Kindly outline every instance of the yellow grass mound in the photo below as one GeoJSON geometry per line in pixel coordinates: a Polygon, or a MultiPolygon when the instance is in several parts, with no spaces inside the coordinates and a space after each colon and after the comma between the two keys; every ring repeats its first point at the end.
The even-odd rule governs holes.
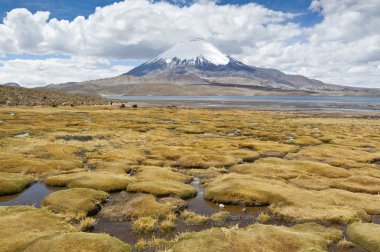
{"type": "Polygon", "coordinates": [[[56,252],[66,252],[70,251],[91,252],[131,252],[131,249],[129,245],[117,239],[105,234],[83,233],[75,232],[73,233],[60,234],[47,237],[39,240],[27,247],[24,251],[27,252],[39,252],[43,251],[56,252]]]}
{"type": "Polygon", "coordinates": [[[47,185],[54,186],[66,186],[69,188],[87,188],[109,192],[125,190],[129,183],[133,181],[132,177],[128,175],[110,173],[106,172],[82,172],[76,173],[66,174],[48,177],[44,181],[47,185]]]}
{"type": "Polygon", "coordinates": [[[75,231],[74,227],[66,223],[63,217],[53,214],[46,209],[37,209],[33,207],[25,206],[17,206],[13,207],[0,207],[0,251],[15,252],[21,251],[34,241],[60,232],[68,232],[75,231]]]}
{"type": "Polygon", "coordinates": [[[152,194],[158,196],[172,196],[170,195],[178,196],[182,198],[190,198],[196,196],[196,189],[189,185],[185,184],[185,182],[189,182],[191,180],[191,176],[186,175],[176,172],[175,172],[168,168],[152,167],[142,167],[138,170],[138,174],[136,176],[136,181],[129,184],[126,191],[133,192],[140,192],[152,194]]]}
{"type": "Polygon", "coordinates": [[[0,196],[5,195],[14,194],[18,193],[22,191],[28,186],[34,182],[35,182],[35,178],[31,176],[19,174],[12,173],[8,173],[0,172],[0,196]]]}
{"type": "Polygon", "coordinates": [[[196,233],[188,233],[181,236],[175,244],[171,247],[172,251],[177,252],[193,251],[193,252],[240,251],[252,252],[271,251],[326,251],[329,244],[333,243],[342,237],[341,232],[335,229],[330,228],[326,228],[317,224],[310,223],[297,225],[293,227],[275,226],[259,224],[255,224],[243,229],[230,228],[232,229],[222,228],[214,228],[196,233]]]}
{"type": "Polygon", "coordinates": [[[108,196],[108,194],[102,191],[92,189],[82,188],[72,188],[74,189],[69,189],[57,191],[50,194],[45,197],[41,203],[41,205],[46,207],[56,212],[65,213],[71,213],[85,216],[96,213],[99,209],[100,203],[105,202],[108,196]]]}
{"type": "Polygon", "coordinates": [[[379,224],[367,223],[353,223],[347,227],[347,233],[350,239],[354,242],[358,244],[369,251],[373,252],[377,252],[380,251],[380,226],[379,224]]]}
{"type": "Polygon", "coordinates": [[[127,219],[141,217],[150,216],[152,217],[163,218],[174,210],[175,210],[175,206],[169,204],[163,203],[159,203],[153,195],[138,194],[136,195],[122,195],[117,198],[113,200],[112,204],[107,205],[102,209],[101,214],[105,218],[118,221],[122,221],[127,219]]]}

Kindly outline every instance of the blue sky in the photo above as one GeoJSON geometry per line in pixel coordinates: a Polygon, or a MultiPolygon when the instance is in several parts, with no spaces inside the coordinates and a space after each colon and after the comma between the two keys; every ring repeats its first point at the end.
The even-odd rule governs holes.
{"type": "Polygon", "coordinates": [[[157,0],[128,0],[122,1],[106,0],[0,0],[0,82],[17,82],[25,86],[39,86],[49,84],[112,77],[126,72],[135,66],[153,58],[178,42],[199,38],[206,39],[227,54],[249,65],[261,67],[274,68],[289,74],[299,74],[329,83],[354,86],[371,87],[380,87],[380,32],[378,28],[380,21],[380,1],[324,0],[164,0],[170,4],[163,5],[157,0]]]}
{"type": "MultiPolygon", "coordinates": [[[[7,12],[15,8],[26,8],[32,12],[41,11],[49,11],[51,14],[50,18],[73,20],[76,16],[83,16],[87,17],[94,12],[96,7],[100,6],[100,7],[112,4],[117,0],[83,0],[81,1],[75,0],[0,0],[0,10],[1,20],[5,17],[7,12]]],[[[280,11],[296,13],[300,13],[301,15],[293,20],[299,23],[303,26],[311,26],[321,21],[322,16],[315,12],[311,12],[308,8],[312,0],[234,0],[219,0],[217,4],[222,5],[228,4],[241,5],[249,3],[256,3],[277,11],[280,11]]],[[[188,4],[194,1],[184,0],[167,0],[167,2],[173,3],[182,6],[188,4]]]]}

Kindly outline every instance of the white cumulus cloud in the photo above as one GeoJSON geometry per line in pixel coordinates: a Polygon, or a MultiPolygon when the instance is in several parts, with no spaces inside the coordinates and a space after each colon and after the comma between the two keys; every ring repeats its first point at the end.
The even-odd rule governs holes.
{"type": "Polygon", "coordinates": [[[71,21],[50,18],[50,12],[40,12],[32,13],[25,9],[16,9],[9,11],[0,26],[0,55],[13,54],[58,54],[71,55],[70,59],[20,60],[25,64],[22,69],[8,68],[18,60],[4,60],[0,66],[0,82],[20,80],[21,85],[41,85],[45,83],[54,83],[64,79],[77,80],[110,76],[123,66],[114,66],[112,62],[118,59],[147,59],[152,58],[177,42],[201,37],[210,41],[221,49],[247,64],[274,68],[293,74],[301,74],[330,83],[359,86],[380,87],[380,78],[378,68],[380,61],[380,32],[378,28],[380,21],[380,0],[357,1],[353,0],[332,1],[328,0],[312,0],[309,9],[323,16],[323,20],[313,27],[305,28],[293,21],[296,14],[274,11],[257,4],[233,5],[218,5],[216,1],[207,0],[195,1],[191,4],[179,6],[168,2],[154,2],[146,0],[127,0],[97,9],[87,18],[80,16],[71,21]],[[36,65],[52,65],[62,63],[66,66],[67,71],[45,72],[41,70],[35,79],[28,78],[36,65]],[[92,67],[100,62],[109,62],[109,67],[92,67]],[[83,59],[88,59],[79,67],[83,59]],[[46,72],[46,77],[38,77],[46,72]]]}

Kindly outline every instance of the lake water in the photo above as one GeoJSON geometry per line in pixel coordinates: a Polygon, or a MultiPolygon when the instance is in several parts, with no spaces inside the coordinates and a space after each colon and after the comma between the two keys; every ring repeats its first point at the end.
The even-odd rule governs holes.
{"type": "Polygon", "coordinates": [[[256,108],[260,107],[265,108],[282,108],[305,109],[336,109],[375,110],[380,110],[380,97],[358,96],[105,96],[109,98],[128,101],[143,102],[155,104],[191,105],[200,107],[251,108],[256,108]]]}

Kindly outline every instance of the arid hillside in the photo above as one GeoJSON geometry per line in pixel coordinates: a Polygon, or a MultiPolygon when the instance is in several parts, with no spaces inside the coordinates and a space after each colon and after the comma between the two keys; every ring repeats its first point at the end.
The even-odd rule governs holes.
{"type": "Polygon", "coordinates": [[[75,105],[105,105],[110,103],[109,100],[94,96],[89,96],[63,93],[61,92],[44,90],[40,89],[30,89],[19,87],[4,86],[0,85],[0,105],[8,105],[12,106],[19,105],[34,106],[43,105],[52,106],[75,105]]]}

